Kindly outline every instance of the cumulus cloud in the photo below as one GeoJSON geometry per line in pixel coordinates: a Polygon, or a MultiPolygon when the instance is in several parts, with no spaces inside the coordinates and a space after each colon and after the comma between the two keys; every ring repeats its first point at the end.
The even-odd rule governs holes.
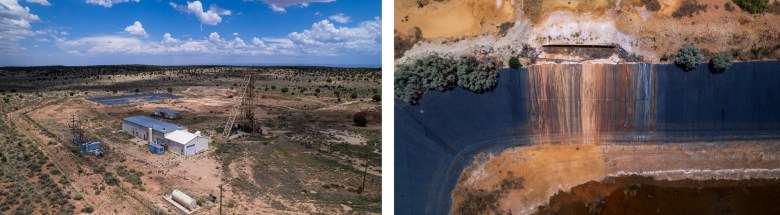
{"type": "Polygon", "coordinates": [[[170,33],[165,33],[161,42],[161,43],[166,44],[178,44],[179,42],[179,40],[172,37],[170,33]]]}
{"type": "Polygon", "coordinates": [[[212,4],[207,11],[204,11],[202,3],[199,1],[190,2],[188,1],[186,6],[182,5],[177,5],[176,3],[172,2],[169,3],[172,7],[182,12],[189,14],[194,14],[199,20],[202,24],[211,25],[216,25],[222,21],[222,17],[219,15],[228,16],[232,14],[231,11],[220,8],[216,5],[212,4]]]}
{"type": "Polygon", "coordinates": [[[148,37],[148,35],[142,25],[139,21],[135,21],[133,25],[128,26],[123,30],[126,32],[132,35],[135,35],[144,37],[148,37]]]}
{"type": "Polygon", "coordinates": [[[373,20],[361,22],[357,27],[337,27],[328,20],[323,20],[313,24],[311,28],[307,29],[300,33],[296,32],[290,33],[288,36],[291,41],[297,45],[309,47],[303,51],[324,53],[331,52],[338,52],[344,50],[348,50],[366,52],[381,52],[381,21],[378,17],[373,20]]]}
{"type": "Polygon", "coordinates": [[[286,7],[293,6],[307,7],[311,2],[321,2],[323,3],[332,2],[336,0],[261,0],[266,4],[274,11],[282,13],[286,12],[286,7]]]}
{"type": "Polygon", "coordinates": [[[329,17],[329,19],[342,24],[347,23],[351,21],[351,17],[347,16],[346,15],[342,13],[338,13],[338,14],[333,15],[329,17]]]}
{"type": "Polygon", "coordinates": [[[26,0],[26,2],[31,3],[35,3],[45,6],[51,6],[51,4],[46,0],[26,0]]]}
{"type": "Polygon", "coordinates": [[[222,41],[219,34],[216,32],[212,32],[209,36],[209,41],[211,41],[217,43],[221,42],[222,41]]]}
{"type": "Polygon", "coordinates": [[[103,6],[109,8],[110,8],[115,4],[117,4],[127,2],[140,2],[140,0],[86,0],[87,5],[88,4],[91,4],[103,6]]]}
{"type": "Polygon", "coordinates": [[[19,46],[19,41],[32,36],[37,34],[31,30],[31,22],[39,21],[40,19],[37,15],[30,13],[29,7],[24,7],[20,6],[17,0],[0,0],[0,50],[5,53],[11,53],[10,50],[14,49],[19,50],[24,49],[19,46]]]}
{"type": "Polygon", "coordinates": [[[266,47],[266,46],[262,39],[256,38],[258,37],[253,37],[252,41],[252,45],[253,44],[259,47],[266,47]]]}
{"type": "Polygon", "coordinates": [[[338,27],[326,19],[313,24],[310,29],[291,33],[285,37],[274,38],[266,37],[252,37],[248,42],[241,38],[238,33],[232,33],[232,38],[225,38],[217,32],[212,32],[202,39],[184,38],[175,38],[169,33],[165,33],[160,41],[145,41],[138,37],[122,36],[110,36],[88,37],[70,40],[53,36],[55,44],[66,51],[74,51],[84,55],[112,54],[121,55],[206,55],[211,56],[218,55],[241,56],[266,55],[302,55],[325,56],[336,56],[348,53],[363,53],[376,54],[381,53],[381,18],[376,18],[351,27],[338,27]]]}

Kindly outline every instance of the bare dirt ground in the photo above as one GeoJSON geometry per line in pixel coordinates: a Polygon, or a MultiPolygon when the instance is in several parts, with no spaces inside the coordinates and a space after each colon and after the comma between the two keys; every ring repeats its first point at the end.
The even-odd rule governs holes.
{"type": "Polygon", "coordinates": [[[568,192],[572,187],[591,181],[600,181],[607,177],[634,175],[645,176],[660,180],[677,180],[688,179],[699,180],[722,179],[740,180],[750,178],[780,178],[780,151],[776,145],[776,141],[737,141],[728,143],[716,142],[700,142],[665,144],[611,144],[594,142],[581,144],[544,145],[510,148],[498,154],[480,154],[475,158],[475,162],[464,170],[452,194],[453,200],[452,211],[456,214],[475,214],[485,212],[495,213],[528,214],[535,213],[538,207],[546,204],[553,195],[560,192],[568,192]]]}
{"type": "Polygon", "coordinates": [[[621,1],[607,0],[587,1],[565,0],[540,1],[536,0],[480,0],[458,1],[436,0],[401,0],[395,2],[395,49],[396,63],[403,63],[431,52],[455,55],[469,54],[490,55],[506,60],[511,56],[521,55],[524,65],[548,58],[576,60],[589,60],[566,55],[549,55],[543,51],[542,46],[550,44],[616,44],[630,54],[638,55],[640,59],[627,59],[615,58],[608,60],[613,63],[624,61],[662,62],[661,57],[675,54],[683,45],[692,44],[700,47],[704,50],[706,61],[716,52],[728,52],[738,60],[776,60],[780,58],[780,21],[780,1],[770,0],[765,13],[751,14],[742,10],[730,0],[695,1],[691,0],[625,0],[621,1]],[[539,55],[527,55],[526,49],[536,49],[539,55]]]}
{"type": "MultiPolygon", "coordinates": [[[[227,67],[117,67],[82,68],[0,68],[0,93],[5,100],[0,105],[4,113],[4,125],[11,127],[9,135],[21,135],[39,148],[54,165],[44,165],[42,172],[51,178],[70,196],[64,200],[74,206],[64,206],[61,211],[81,212],[91,208],[95,214],[183,214],[164,199],[164,195],[177,188],[196,199],[202,199],[211,194],[219,195],[218,185],[226,183],[222,209],[224,214],[373,214],[381,211],[381,119],[370,119],[366,127],[355,126],[351,116],[357,113],[382,111],[379,102],[372,101],[372,96],[379,93],[379,70],[375,69],[227,67]],[[120,131],[121,119],[128,116],[149,115],[157,108],[166,108],[180,112],[184,117],[170,122],[183,125],[192,132],[199,131],[211,139],[208,151],[186,158],[170,152],[160,155],[151,154],[143,142],[120,131]],[[263,134],[245,135],[237,139],[226,141],[221,138],[221,132],[233,103],[237,88],[245,72],[257,72],[256,90],[258,94],[254,116],[265,130],[263,134]],[[159,92],[171,93],[184,97],[179,99],[108,106],[90,102],[85,98],[136,93],[159,92]],[[106,156],[102,158],[77,153],[70,142],[68,124],[72,115],[77,115],[88,140],[100,140],[106,156]],[[361,190],[364,170],[367,170],[365,188],[361,190]],[[171,81],[170,85],[159,85],[160,81],[171,81]],[[60,173],[51,173],[56,168],[60,173]]],[[[220,204],[204,201],[195,214],[217,214],[220,204]]],[[[9,208],[5,213],[39,210],[20,206],[9,208]]],[[[8,142],[2,147],[11,147],[14,142],[8,142]]]]}

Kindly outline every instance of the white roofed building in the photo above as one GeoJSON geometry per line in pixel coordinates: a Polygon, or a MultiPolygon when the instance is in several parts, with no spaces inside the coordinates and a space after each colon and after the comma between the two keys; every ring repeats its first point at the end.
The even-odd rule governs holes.
{"type": "Polygon", "coordinates": [[[189,156],[204,151],[208,149],[208,139],[197,134],[195,134],[182,130],[178,130],[165,134],[166,143],[169,151],[182,155],[189,156]]]}

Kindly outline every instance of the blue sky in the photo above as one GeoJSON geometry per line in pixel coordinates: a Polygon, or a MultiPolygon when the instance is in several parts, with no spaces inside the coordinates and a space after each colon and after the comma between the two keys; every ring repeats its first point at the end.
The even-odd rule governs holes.
{"type": "Polygon", "coordinates": [[[381,0],[136,0],[0,0],[0,66],[63,65],[143,64],[166,65],[221,64],[304,65],[368,65],[379,66],[381,62],[381,0]]]}

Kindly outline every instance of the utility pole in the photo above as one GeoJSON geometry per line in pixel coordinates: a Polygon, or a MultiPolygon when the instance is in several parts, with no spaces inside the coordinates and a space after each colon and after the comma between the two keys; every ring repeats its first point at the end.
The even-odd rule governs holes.
{"type": "Polygon", "coordinates": [[[219,205],[219,215],[222,215],[222,206],[223,190],[224,190],[223,187],[226,183],[221,183],[221,184],[217,186],[220,190],[219,205]]]}

